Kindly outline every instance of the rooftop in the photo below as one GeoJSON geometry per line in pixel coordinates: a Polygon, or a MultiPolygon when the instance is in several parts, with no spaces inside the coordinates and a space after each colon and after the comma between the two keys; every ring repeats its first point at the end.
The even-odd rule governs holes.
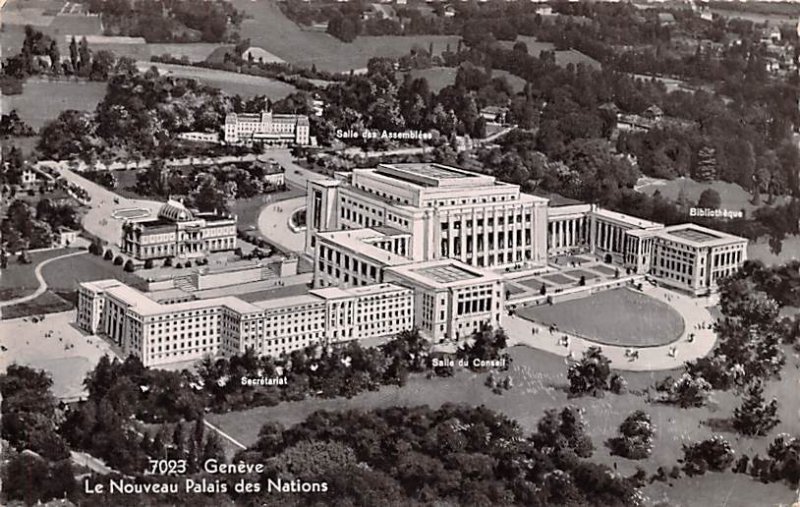
{"type": "Polygon", "coordinates": [[[598,216],[623,223],[635,227],[643,229],[659,229],[663,228],[663,224],[658,223],[642,219],[628,215],[601,208],[598,208],[593,212],[598,216]]]}
{"type": "Polygon", "coordinates": [[[441,259],[431,261],[419,262],[402,266],[393,266],[387,271],[400,277],[434,289],[441,289],[469,285],[478,282],[489,282],[500,280],[501,276],[489,270],[468,265],[460,261],[452,259],[441,259]]]}
{"type": "Polygon", "coordinates": [[[727,245],[742,242],[748,241],[744,238],[705,227],[692,223],[686,223],[667,227],[662,231],[660,231],[659,236],[672,241],[695,247],[710,247],[727,245]]]}
{"type": "Polygon", "coordinates": [[[318,237],[322,240],[326,240],[334,244],[344,248],[357,255],[367,257],[384,266],[393,266],[407,264],[413,261],[409,258],[391,252],[370,244],[369,240],[376,240],[390,236],[380,231],[370,228],[363,228],[361,229],[355,229],[334,231],[318,233],[318,237]]]}
{"type": "Polygon", "coordinates": [[[407,291],[408,289],[399,285],[390,283],[375,284],[344,289],[336,287],[328,287],[313,290],[309,292],[325,299],[345,298],[397,292],[395,291],[407,291]]]}
{"type": "Polygon", "coordinates": [[[431,163],[405,163],[401,164],[380,164],[374,169],[368,170],[380,175],[423,187],[458,187],[482,185],[492,185],[496,182],[493,177],[460,169],[455,167],[431,163]]]}

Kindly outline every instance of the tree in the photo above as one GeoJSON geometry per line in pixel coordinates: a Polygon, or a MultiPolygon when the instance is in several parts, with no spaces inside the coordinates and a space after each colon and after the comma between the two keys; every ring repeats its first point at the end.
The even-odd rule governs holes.
{"type": "Polygon", "coordinates": [[[574,395],[581,395],[590,393],[594,396],[602,396],[603,392],[608,388],[608,381],[610,374],[610,360],[604,355],[599,347],[591,347],[585,351],[581,360],[571,366],[568,371],[568,376],[570,383],[570,392],[574,395]]]}
{"type": "Polygon", "coordinates": [[[620,436],[609,440],[609,444],[612,454],[614,454],[631,459],[643,459],[649,457],[652,451],[653,445],[653,438],[655,433],[650,416],[645,412],[641,410],[637,410],[629,415],[621,424],[619,428],[620,436]]]}
{"type": "Polygon", "coordinates": [[[735,458],[735,453],[731,446],[722,436],[717,435],[709,439],[689,445],[683,444],[684,457],[681,461],[686,473],[692,475],[701,475],[708,471],[713,471],[722,472],[731,466],[735,458]]]}
{"type": "Polygon", "coordinates": [[[696,180],[701,181],[711,181],[717,179],[718,165],[715,148],[709,146],[705,146],[699,150],[697,164],[694,175],[696,180]]]}
{"type": "Polygon", "coordinates": [[[124,261],[123,257],[120,255],[119,255],[114,258],[113,263],[115,266],[119,266],[123,265],[124,261]]]}
{"type": "Polygon", "coordinates": [[[151,269],[154,267],[154,263],[153,259],[146,259],[144,265],[144,269],[151,269]]]}
{"type": "Polygon", "coordinates": [[[113,260],[114,256],[113,252],[111,249],[107,249],[103,255],[104,260],[113,260]]]}
{"type": "Polygon", "coordinates": [[[764,436],[781,421],[777,417],[778,405],[778,401],[774,398],[768,403],[764,396],[762,382],[758,381],[753,383],[747,390],[746,396],[740,407],[735,408],[734,412],[733,425],[736,430],[745,435],[752,436],[764,436]]]}
{"type": "Polygon", "coordinates": [[[721,199],[719,194],[715,189],[709,188],[703,191],[700,196],[697,205],[698,208],[718,209],[721,205],[721,199]]]}
{"type": "Polygon", "coordinates": [[[127,272],[133,272],[135,271],[135,267],[132,259],[129,259],[125,262],[124,267],[124,271],[127,272]]]}
{"type": "Polygon", "coordinates": [[[684,373],[678,380],[668,377],[656,386],[657,390],[664,393],[662,401],[666,403],[677,404],[682,408],[697,407],[703,406],[706,402],[708,398],[711,386],[703,377],[690,375],[689,373],[684,373]]]}
{"type": "Polygon", "coordinates": [[[72,36],[69,47],[70,56],[70,60],[72,65],[72,69],[77,73],[79,65],[79,59],[78,48],[75,36],[72,36]]]}

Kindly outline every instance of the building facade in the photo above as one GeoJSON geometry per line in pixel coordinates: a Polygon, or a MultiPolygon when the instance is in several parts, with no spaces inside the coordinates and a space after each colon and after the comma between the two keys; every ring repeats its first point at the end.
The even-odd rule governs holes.
{"type": "Polygon", "coordinates": [[[203,257],[211,253],[236,249],[236,232],[237,218],[233,216],[225,216],[214,213],[195,213],[184,206],[181,202],[170,200],[159,210],[158,217],[152,220],[129,221],[123,227],[122,252],[138,260],[170,258],[192,258],[203,257]]]}
{"type": "Polygon", "coordinates": [[[206,356],[243,354],[249,348],[261,355],[277,356],[318,343],[327,344],[374,337],[393,335],[414,325],[413,290],[394,284],[379,284],[347,290],[336,288],[315,290],[306,295],[249,303],[233,296],[166,304],[155,301],[144,294],[113,279],[80,284],[77,321],[79,327],[87,332],[107,337],[120,347],[125,355],[135,354],[147,367],[201,359],[206,356]]]}
{"type": "Polygon", "coordinates": [[[228,113],[225,120],[223,137],[225,142],[229,144],[245,144],[260,143],[270,145],[295,145],[306,146],[310,144],[310,124],[307,116],[291,114],[275,114],[269,111],[254,114],[244,113],[228,113]]]}
{"type": "Polygon", "coordinates": [[[741,267],[747,258],[747,239],[691,223],[669,226],[606,210],[593,205],[575,205],[550,208],[548,219],[548,245],[551,255],[591,253],[634,273],[646,274],[664,285],[695,295],[703,295],[716,291],[718,280],[733,273],[741,267]]]}
{"type": "Polygon", "coordinates": [[[407,257],[415,262],[450,258],[478,267],[502,267],[518,265],[547,265],[546,231],[547,217],[547,199],[521,193],[519,186],[501,182],[492,177],[438,164],[419,163],[415,164],[382,164],[373,169],[356,169],[335,179],[310,182],[307,197],[309,224],[306,241],[306,252],[313,257],[318,233],[350,229],[388,227],[409,235],[407,257]]]}

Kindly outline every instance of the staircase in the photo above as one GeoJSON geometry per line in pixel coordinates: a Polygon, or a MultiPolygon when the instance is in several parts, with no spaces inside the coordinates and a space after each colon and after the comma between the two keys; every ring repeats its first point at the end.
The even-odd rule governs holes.
{"type": "Polygon", "coordinates": [[[182,290],[186,292],[195,292],[197,289],[197,275],[193,273],[194,274],[190,274],[173,277],[173,283],[174,287],[182,290]]]}

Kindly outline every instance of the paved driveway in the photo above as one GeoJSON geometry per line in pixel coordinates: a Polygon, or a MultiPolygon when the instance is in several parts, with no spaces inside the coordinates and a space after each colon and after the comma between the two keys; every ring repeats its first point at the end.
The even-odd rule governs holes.
{"type": "Polygon", "coordinates": [[[289,226],[289,219],[292,213],[301,208],[305,207],[306,203],[305,197],[298,197],[282,201],[276,202],[265,207],[259,215],[258,224],[259,231],[272,242],[287,250],[295,252],[303,252],[305,243],[305,236],[304,232],[294,232],[289,226]]]}

